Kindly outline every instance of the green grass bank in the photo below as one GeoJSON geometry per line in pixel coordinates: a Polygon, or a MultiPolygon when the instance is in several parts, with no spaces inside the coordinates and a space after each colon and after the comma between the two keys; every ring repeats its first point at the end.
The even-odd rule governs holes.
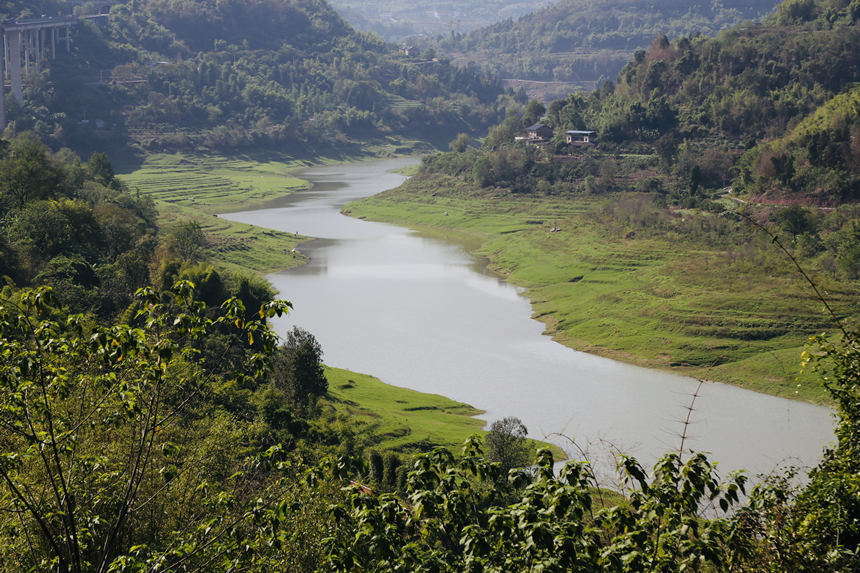
{"type": "MultiPolygon", "coordinates": [[[[485,435],[483,428],[484,422],[474,417],[484,412],[473,407],[439,395],[420,392],[387,384],[372,376],[327,366],[325,372],[330,385],[325,401],[371,436],[372,446],[380,450],[413,453],[441,446],[459,454],[466,439],[474,434],[485,435]]],[[[566,459],[565,453],[556,446],[537,441],[531,441],[533,449],[549,446],[557,460],[566,459]]]]}
{"type": "Polygon", "coordinates": [[[207,238],[207,257],[215,263],[230,269],[263,273],[295,267],[303,263],[305,258],[291,250],[306,237],[297,237],[291,234],[233,222],[217,217],[219,213],[262,205],[268,201],[308,187],[308,183],[293,174],[297,171],[312,164],[308,161],[288,158],[273,158],[231,157],[175,153],[150,155],[139,165],[119,170],[118,176],[133,192],[137,191],[152,198],[158,210],[160,227],[168,229],[178,221],[193,220],[200,224],[207,238]]]}
{"type": "MultiPolygon", "coordinates": [[[[547,333],[567,346],[648,367],[666,369],[710,380],[725,382],[778,396],[827,404],[827,396],[814,374],[800,372],[800,356],[809,335],[834,329],[834,325],[803,279],[765,238],[755,250],[747,244],[733,246],[723,238],[710,244],[706,234],[695,241],[681,235],[645,236],[618,222],[612,213],[622,198],[586,196],[521,196],[498,190],[477,191],[454,177],[416,176],[397,189],[347,205],[345,211],[352,216],[406,225],[430,235],[460,242],[477,255],[487,257],[491,267],[512,283],[526,287],[536,318],[546,323],[547,333]]],[[[858,285],[821,278],[820,286],[843,314],[856,316],[858,285]]]]}

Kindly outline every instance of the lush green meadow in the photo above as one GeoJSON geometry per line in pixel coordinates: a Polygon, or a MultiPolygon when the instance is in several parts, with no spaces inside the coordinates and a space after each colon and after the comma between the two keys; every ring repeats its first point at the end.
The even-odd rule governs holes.
{"type": "Polygon", "coordinates": [[[474,417],[484,412],[473,407],[438,395],[423,393],[386,384],[372,376],[326,366],[326,375],[330,386],[325,400],[351,420],[361,424],[380,441],[373,445],[379,449],[401,451],[416,451],[439,445],[455,451],[470,435],[482,433],[483,422],[474,417]]]}
{"type": "MultiPolygon", "coordinates": [[[[812,375],[800,371],[801,352],[810,335],[834,329],[834,325],[807,285],[778,250],[765,244],[757,251],[748,246],[708,246],[705,241],[691,242],[682,237],[639,237],[600,218],[610,199],[593,197],[515,196],[501,192],[475,193],[454,179],[435,178],[429,183],[418,178],[395,190],[348,205],[346,211],[354,216],[408,225],[429,234],[461,242],[476,254],[488,257],[492,268],[513,283],[525,287],[536,317],[547,325],[547,333],[570,347],[654,368],[671,369],[709,380],[723,381],[779,396],[828,403],[823,390],[812,375]]],[[[856,285],[820,279],[836,311],[848,316],[856,312],[856,285]]]]}

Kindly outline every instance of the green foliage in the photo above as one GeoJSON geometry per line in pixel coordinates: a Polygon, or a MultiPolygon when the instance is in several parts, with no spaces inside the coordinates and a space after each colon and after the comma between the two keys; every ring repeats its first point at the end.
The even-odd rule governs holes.
{"type": "MultiPolygon", "coordinates": [[[[543,120],[556,130],[555,154],[567,154],[584,164],[596,151],[657,156],[669,202],[684,208],[705,207],[709,196],[731,185],[736,194],[767,195],[774,201],[803,197],[813,202],[833,205],[856,200],[860,163],[858,152],[858,88],[860,61],[855,45],[860,44],[860,30],[845,3],[808,2],[782,4],[784,15],[775,17],[763,25],[744,25],[725,31],[715,38],[683,37],[670,41],[666,35],[658,35],[646,50],[639,50],[621,72],[615,84],[608,82],[591,94],[575,93],[551,103],[543,120]],[[596,145],[588,152],[579,147],[569,148],[562,141],[565,130],[596,130],[596,145]],[[794,22],[788,40],[781,16],[794,22]]],[[[554,189],[562,166],[536,167],[529,162],[503,162],[505,155],[489,154],[490,164],[475,159],[473,180],[483,187],[496,185],[518,190],[554,189]]],[[[597,193],[628,187],[642,176],[628,169],[616,173],[582,164],[575,174],[580,184],[567,186],[597,193]]],[[[512,146],[519,129],[513,110],[503,122],[491,129],[483,147],[488,153],[512,146]]],[[[534,101],[521,116],[523,122],[536,121],[542,112],[534,101]]]]}
{"type": "Polygon", "coordinates": [[[64,177],[60,167],[51,160],[48,148],[32,137],[22,137],[14,140],[8,150],[3,153],[0,159],[0,208],[5,212],[14,209],[21,209],[31,201],[52,198],[58,195],[64,195],[68,192],[64,187],[64,177]]]}
{"type": "Polygon", "coordinates": [[[385,44],[374,36],[354,31],[326,4],[315,0],[269,0],[208,2],[201,0],[145,0],[113,6],[110,18],[98,26],[86,21],[76,26],[72,55],[58,49],[57,59],[47,63],[47,75],[56,90],[31,83],[24,107],[10,108],[9,115],[18,130],[32,129],[57,146],[64,145],[86,152],[133,143],[149,150],[189,148],[228,149],[290,145],[292,149],[308,151],[400,134],[445,143],[459,132],[479,130],[499,120],[505,103],[501,83],[474,68],[458,68],[445,59],[414,60],[400,55],[395,46],[385,44]]]}
{"type": "Polygon", "coordinates": [[[471,142],[471,139],[468,134],[460,133],[456,138],[449,143],[449,147],[453,152],[462,153],[468,149],[471,142]]]}
{"type": "Polygon", "coordinates": [[[739,179],[741,188],[755,195],[804,195],[812,197],[819,202],[830,204],[854,201],[860,196],[857,191],[860,186],[860,146],[857,142],[860,135],[860,87],[855,86],[828,101],[783,137],[760,146],[748,152],[741,163],[742,167],[739,179]]]}
{"type": "Polygon", "coordinates": [[[103,186],[112,188],[118,190],[120,189],[120,183],[116,178],[113,168],[106,154],[99,152],[92,155],[87,163],[87,167],[94,179],[103,186]]]}
{"type": "Polygon", "coordinates": [[[854,571],[860,563],[860,449],[860,354],[857,347],[856,333],[849,331],[837,343],[823,336],[813,338],[804,354],[804,363],[820,374],[824,385],[836,404],[837,422],[835,430],[837,443],[825,449],[821,463],[810,471],[808,483],[797,487],[793,471],[770,477],[752,491],[748,503],[734,516],[736,543],[743,551],[738,554],[738,564],[746,570],[767,571],[854,571]]]}
{"type": "MultiPolygon", "coordinates": [[[[284,344],[279,347],[274,357],[274,385],[284,392],[291,403],[303,412],[315,402],[316,398],[325,394],[328,388],[328,384],[322,363],[322,348],[313,335],[305,330],[295,326],[288,333],[284,344]]],[[[380,457],[380,469],[382,461],[380,457]]]]}
{"type": "MultiPolygon", "coordinates": [[[[19,297],[3,300],[0,313],[3,359],[0,368],[2,454],[0,458],[2,561],[20,568],[55,569],[63,571],[105,570],[119,556],[135,554],[146,543],[164,553],[171,545],[168,535],[174,530],[198,526],[201,514],[187,522],[171,510],[174,504],[204,502],[208,480],[227,478],[231,468],[212,466],[202,445],[211,425],[200,408],[211,390],[212,378],[198,366],[192,342],[206,336],[209,329],[234,324],[250,340],[255,337],[262,343],[262,353],[250,357],[250,374],[236,374],[252,380],[265,375],[267,354],[274,347],[275,337],[262,322],[241,323],[243,308],[235,298],[225,305],[223,315],[212,321],[204,316],[205,307],[192,298],[193,284],[179,283],[169,306],[161,303],[152,291],[142,291],[135,325],[96,326],[88,323],[79,315],[66,315],[54,308],[50,289],[23,292],[19,297]]],[[[259,309],[262,316],[282,314],[287,306],[277,301],[259,309]]],[[[214,506],[210,518],[222,513],[214,506]]]]}
{"type": "Polygon", "coordinates": [[[439,570],[470,571],[474,570],[507,571],[555,570],[673,571],[686,568],[720,567],[728,560],[728,522],[718,519],[704,520],[699,513],[704,504],[713,504],[725,511],[737,502],[745,481],[740,475],[720,484],[713,466],[701,455],[693,455],[683,462],[677,454],[669,454],[658,463],[650,480],[636,461],[626,457],[618,469],[629,488],[629,498],[617,506],[604,507],[587,463],[571,462],[556,476],[551,455],[545,449],[537,455],[537,473],[532,479],[521,473],[504,474],[500,466],[484,459],[476,440],[467,443],[459,460],[443,449],[416,457],[403,501],[390,494],[377,495],[353,487],[349,505],[336,509],[340,528],[357,532],[353,538],[331,539],[327,566],[335,570],[400,571],[439,570]]]}
{"type": "Polygon", "coordinates": [[[546,109],[544,105],[538,101],[533,99],[528,102],[524,108],[521,120],[523,127],[527,127],[536,123],[543,117],[546,112],[546,109]]]}
{"type": "Polygon", "coordinates": [[[149,282],[148,263],[155,247],[156,226],[154,208],[150,201],[129,195],[113,175],[112,165],[103,154],[95,154],[85,168],[69,149],[52,154],[46,146],[35,141],[30,133],[0,145],[0,209],[4,214],[4,224],[0,228],[3,262],[0,271],[20,286],[43,284],[54,284],[57,301],[81,312],[93,312],[103,317],[115,316],[129,304],[131,293],[149,282]]]}
{"type": "Polygon", "coordinates": [[[671,37],[700,35],[713,37],[721,30],[743,22],[760,18],[775,6],[772,0],[742,3],[727,1],[691,4],[686,2],[667,0],[656,2],[643,9],[640,4],[626,0],[603,0],[599,2],[580,0],[563,0],[518,19],[508,19],[464,35],[456,34],[438,38],[437,43],[440,48],[455,54],[458,59],[474,62],[502,77],[547,81],[592,82],[615,77],[637,48],[645,48],[656,36],[666,34],[671,37]]]}
{"type": "Polygon", "coordinates": [[[178,222],[166,237],[167,248],[170,252],[181,260],[189,262],[197,262],[203,257],[203,250],[206,244],[206,238],[201,226],[197,221],[189,220],[178,222]]]}
{"type": "Polygon", "coordinates": [[[522,468],[528,464],[530,453],[526,439],[527,429],[517,417],[506,417],[502,419],[494,421],[490,426],[488,434],[484,437],[484,444],[487,459],[492,462],[497,462],[504,473],[508,473],[511,469],[522,468]]]}

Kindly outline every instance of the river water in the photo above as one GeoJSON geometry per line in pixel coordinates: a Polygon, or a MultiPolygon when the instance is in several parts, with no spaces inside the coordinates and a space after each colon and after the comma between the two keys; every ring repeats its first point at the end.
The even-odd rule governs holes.
{"type": "Polygon", "coordinates": [[[489,421],[512,415],[521,419],[533,437],[555,442],[576,458],[582,449],[608,475],[614,451],[634,455],[649,466],[666,450],[678,450],[689,405],[694,406],[684,448],[708,452],[723,473],[742,468],[753,474],[768,472],[782,464],[813,465],[819,459],[822,447],[833,439],[831,414],[828,409],[714,383],[703,384],[695,401],[691,402],[698,383],[690,378],[633,366],[569,349],[543,335],[544,325],[530,318],[531,306],[520,290],[485,272],[482,265],[457,245],[423,237],[402,227],[353,219],[338,213],[343,204],[397,186],[404,178],[388,171],[416,160],[398,159],[309,169],[301,175],[313,183],[312,188],[270,203],[263,209],[222,215],[228,219],[319,238],[303,244],[300,250],[310,258],[308,265],[266,277],[295,308],[274,326],[283,335],[294,323],[312,332],[322,345],[326,364],[375,375],[387,383],[447,396],[487,411],[483,418],[489,421]]]}

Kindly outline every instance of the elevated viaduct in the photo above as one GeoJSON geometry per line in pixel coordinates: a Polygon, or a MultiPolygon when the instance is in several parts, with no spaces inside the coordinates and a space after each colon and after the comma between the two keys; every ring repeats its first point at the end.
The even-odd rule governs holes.
{"type": "MultiPolygon", "coordinates": [[[[0,131],[6,126],[6,83],[9,82],[12,95],[19,104],[23,104],[23,78],[32,71],[39,73],[43,61],[55,58],[58,44],[65,48],[68,53],[71,49],[71,28],[81,20],[104,17],[112,6],[121,3],[115,0],[103,0],[99,2],[87,2],[96,7],[98,11],[96,15],[80,16],[71,15],[13,20],[0,22],[0,34],[3,38],[0,42],[0,131]]],[[[73,5],[78,2],[73,1],[68,4],[73,5]]]]}

